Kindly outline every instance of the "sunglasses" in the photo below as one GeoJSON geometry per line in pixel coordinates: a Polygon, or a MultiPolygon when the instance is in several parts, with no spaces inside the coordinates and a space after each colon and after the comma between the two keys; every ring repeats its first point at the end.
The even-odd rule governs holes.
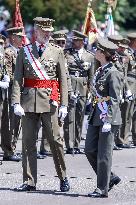
{"type": "Polygon", "coordinates": [[[19,36],[18,34],[18,38],[22,39],[23,37],[24,36],[19,36]]]}
{"type": "Polygon", "coordinates": [[[59,44],[63,44],[63,45],[67,42],[60,40],[58,40],[57,43],[59,44]]]}

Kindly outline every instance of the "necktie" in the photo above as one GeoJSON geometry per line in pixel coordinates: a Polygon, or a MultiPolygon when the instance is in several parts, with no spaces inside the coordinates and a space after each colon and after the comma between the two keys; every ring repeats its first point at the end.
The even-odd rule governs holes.
{"type": "Polygon", "coordinates": [[[39,52],[38,50],[39,56],[40,57],[41,57],[43,52],[41,47],[39,47],[39,52]]]}
{"type": "Polygon", "coordinates": [[[39,52],[38,50],[39,56],[40,57],[41,57],[43,52],[44,45],[42,43],[39,47],[39,52]]]}

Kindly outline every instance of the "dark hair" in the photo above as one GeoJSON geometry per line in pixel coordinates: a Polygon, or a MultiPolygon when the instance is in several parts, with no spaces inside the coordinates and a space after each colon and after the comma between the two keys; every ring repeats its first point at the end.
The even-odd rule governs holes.
{"type": "Polygon", "coordinates": [[[103,52],[105,56],[106,61],[110,62],[110,61],[114,63],[116,60],[116,53],[117,52],[113,51],[109,50],[111,51],[103,51],[103,52]]]}

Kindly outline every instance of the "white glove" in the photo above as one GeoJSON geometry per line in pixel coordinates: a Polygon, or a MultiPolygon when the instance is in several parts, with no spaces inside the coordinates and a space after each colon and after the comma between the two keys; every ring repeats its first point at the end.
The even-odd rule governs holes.
{"type": "Polygon", "coordinates": [[[103,125],[102,130],[102,132],[107,132],[111,131],[111,124],[107,122],[106,121],[103,125]]]}
{"type": "Polygon", "coordinates": [[[133,100],[133,93],[132,95],[131,90],[127,90],[125,94],[127,99],[131,101],[133,100]]]}
{"type": "Polygon", "coordinates": [[[1,80],[4,82],[8,82],[9,84],[10,80],[10,77],[8,75],[4,75],[3,79],[1,80]]]}
{"type": "Polygon", "coordinates": [[[9,86],[9,82],[6,82],[0,81],[0,87],[4,89],[7,89],[9,86]]]}
{"type": "Polygon", "coordinates": [[[20,117],[24,115],[25,115],[24,110],[19,104],[14,104],[14,114],[20,116],[20,117]]]}
{"type": "Polygon", "coordinates": [[[70,97],[72,100],[76,100],[78,96],[79,95],[77,95],[73,93],[72,92],[70,97]]]}
{"type": "Polygon", "coordinates": [[[89,98],[86,103],[86,105],[90,105],[92,101],[92,100],[93,99],[89,98]]]}
{"type": "Polygon", "coordinates": [[[65,106],[61,106],[59,109],[59,117],[61,122],[63,122],[67,114],[67,107],[65,106]]]}

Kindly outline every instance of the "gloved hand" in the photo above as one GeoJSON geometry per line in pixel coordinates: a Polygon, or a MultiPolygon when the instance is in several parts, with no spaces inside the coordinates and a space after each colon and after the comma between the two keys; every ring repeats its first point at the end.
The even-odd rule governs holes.
{"type": "Polygon", "coordinates": [[[7,89],[9,86],[9,82],[6,82],[0,81],[0,87],[4,89],[7,89]]]}
{"type": "Polygon", "coordinates": [[[61,106],[59,109],[59,115],[58,115],[60,119],[61,122],[64,122],[64,120],[67,114],[67,107],[65,106],[61,106]]]}
{"type": "Polygon", "coordinates": [[[21,104],[14,104],[14,114],[20,116],[20,117],[24,115],[25,115],[24,110],[20,105],[21,104]]]}
{"type": "Polygon", "coordinates": [[[126,98],[131,101],[133,100],[133,93],[132,95],[131,90],[127,90],[125,94],[126,98]]]}
{"type": "Polygon", "coordinates": [[[111,131],[111,124],[107,122],[106,121],[103,125],[102,130],[102,132],[107,132],[111,131]]]}
{"type": "Polygon", "coordinates": [[[72,91],[70,97],[72,100],[76,100],[77,99],[78,95],[73,93],[72,91]]]}
{"type": "Polygon", "coordinates": [[[10,80],[10,77],[8,75],[4,75],[3,79],[1,80],[4,82],[8,82],[9,84],[10,80]]]}
{"type": "Polygon", "coordinates": [[[92,103],[92,99],[90,97],[88,100],[87,98],[86,106],[91,104],[92,103]]]}

